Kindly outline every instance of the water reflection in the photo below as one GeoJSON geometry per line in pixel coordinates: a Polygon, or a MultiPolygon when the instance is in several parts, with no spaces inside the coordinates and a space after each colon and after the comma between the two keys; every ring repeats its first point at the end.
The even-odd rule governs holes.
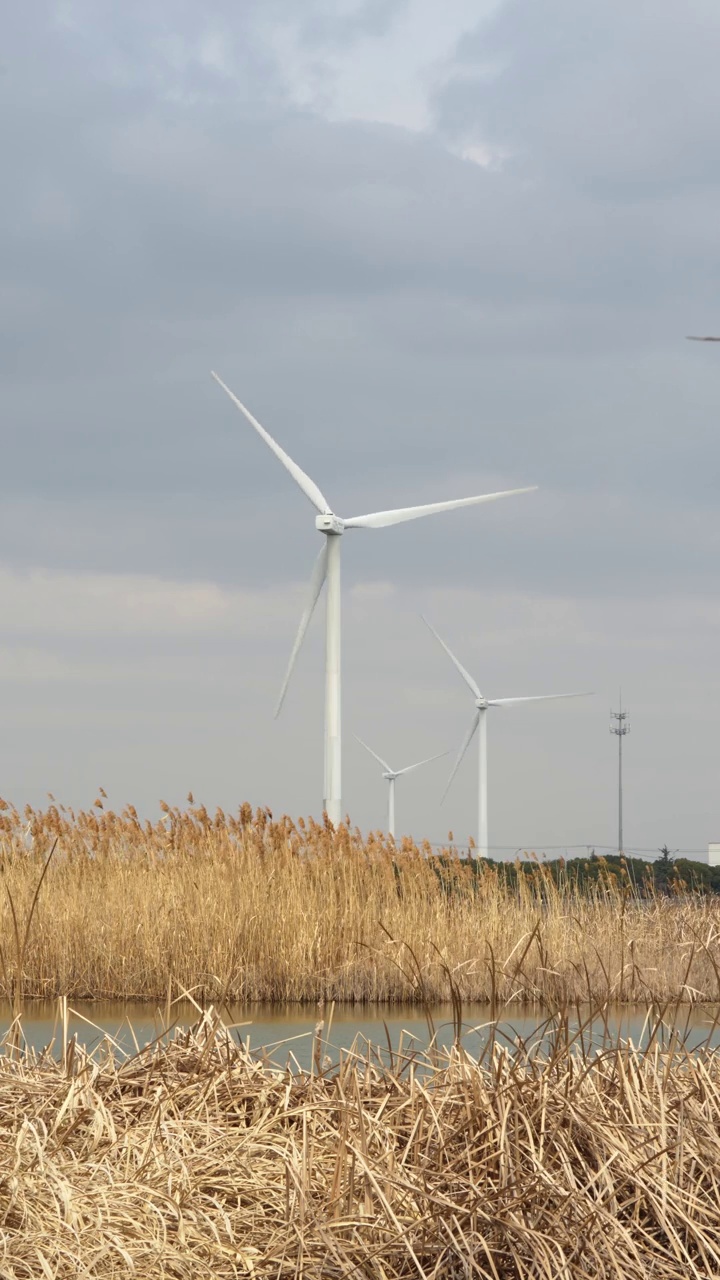
{"type": "MultiPolygon", "coordinates": [[[[337,1063],[341,1051],[376,1045],[384,1062],[392,1056],[426,1052],[433,1035],[438,1049],[450,1048],[456,1035],[451,1004],[433,1007],[430,1022],[418,1006],[329,1005],[321,1012],[315,1007],[253,1005],[231,1006],[221,1012],[224,1024],[231,1027],[233,1036],[280,1067],[288,1063],[307,1070],[315,1057],[326,1065],[337,1063]],[[314,1039],[319,1019],[324,1021],[319,1048],[314,1039]]],[[[22,1043],[38,1052],[51,1045],[54,1056],[61,1055],[63,1042],[74,1037],[91,1052],[104,1042],[121,1055],[130,1055],[168,1033],[167,1010],[145,1003],[77,1002],[64,1008],[61,1001],[27,1003],[21,1019],[22,1043]]],[[[475,1058],[483,1055],[493,1031],[500,1042],[512,1047],[519,1043],[536,1044],[548,1027],[548,1013],[539,1008],[505,1008],[493,1026],[490,1005],[470,1004],[463,1007],[461,1044],[475,1058]]],[[[638,1046],[646,1044],[657,1020],[644,1008],[620,1007],[593,1016],[591,1023],[580,1028],[589,1015],[589,1009],[571,1014],[570,1025],[584,1049],[628,1039],[638,1046]]],[[[720,1011],[714,1007],[679,1007],[653,1033],[666,1046],[674,1032],[691,1051],[706,1043],[711,1047],[720,1047],[720,1011]]],[[[201,1016],[197,1008],[189,1002],[172,1004],[169,1021],[176,1029],[189,1029],[201,1016]]],[[[10,1004],[0,1003],[0,1034],[6,1034],[13,1023],[10,1004]]]]}

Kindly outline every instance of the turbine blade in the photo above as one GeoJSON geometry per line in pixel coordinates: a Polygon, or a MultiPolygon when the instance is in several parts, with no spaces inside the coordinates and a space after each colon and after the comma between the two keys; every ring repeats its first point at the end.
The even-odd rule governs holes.
{"type": "Polygon", "coordinates": [[[397,776],[403,775],[424,765],[446,756],[450,752],[446,751],[437,754],[397,771],[397,776]]]}
{"type": "Polygon", "coordinates": [[[546,695],[538,695],[526,697],[520,697],[493,699],[488,699],[488,706],[501,706],[543,700],[551,700],[589,696],[594,696],[594,692],[578,692],[576,693],[546,695]]]}
{"type": "Polygon", "coordinates": [[[389,764],[375,752],[356,734],[354,734],[355,738],[376,761],[386,770],[390,773],[394,772],[389,764]]]}
{"type": "Polygon", "coordinates": [[[378,528],[412,520],[429,515],[473,505],[489,502],[506,497],[533,491],[538,487],[535,486],[430,504],[377,512],[350,518],[343,521],[346,528],[378,528]]]}
{"type": "Polygon", "coordinates": [[[476,682],[463,666],[434,628],[425,617],[421,614],[421,618],[446,652],[452,661],[466,683],[476,697],[482,698],[481,692],[476,682]]]}
{"type": "Polygon", "coordinates": [[[323,542],[323,546],[315,562],[311,576],[310,585],[305,607],[303,612],[274,714],[276,718],[279,714],[288,688],[293,669],[327,573],[327,538],[323,542]]]}
{"type": "Polygon", "coordinates": [[[448,792],[464,756],[467,751],[478,728],[480,719],[480,709],[476,710],[469,730],[460,748],[453,768],[441,798],[441,803],[443,802],[448,792]]]}
{"type": "Polygon", "coordinates": [[[269,434],[227,386],[217,374],[213,371],[211,375],[222,388],[294,479],[304,494],[321,514],[329,513],[331,509],[326,499],[318,487],[312,480],[269,434]]]}

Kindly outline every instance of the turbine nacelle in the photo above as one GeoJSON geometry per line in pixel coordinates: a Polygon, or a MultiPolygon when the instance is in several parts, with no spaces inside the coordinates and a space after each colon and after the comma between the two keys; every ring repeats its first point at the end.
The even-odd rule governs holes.
{"type": "Polygon", "coordinates": [[[315,519],[315,526],[318,531],[330,535],[342,535],[345,529],[344,522],[332,512],[318,514],[315,519]]]}

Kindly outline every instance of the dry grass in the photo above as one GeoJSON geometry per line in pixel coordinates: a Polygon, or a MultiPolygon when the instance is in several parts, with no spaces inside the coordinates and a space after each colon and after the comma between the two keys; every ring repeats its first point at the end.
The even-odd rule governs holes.
{"type": "Polygon", "coordinates": [[[640,900],[630,886],[608,874],[593,891],[580,895],[569,883],[555,887],[541,868],[515,892],[491,869],[479,875],[450,855],[443,866],[424,849],[318,825],[277,821],[244,805],[237,818],[191,806],[187,811],[167,810],[158,824],[142,824],[131,807],[120,816],[100,809],[74,815],[53,805],[45,812],[17,813],[6,806],[0,815],[0,996],[54,996],[164,999],[169,986],[190,991],[206,1002],[257,1000],[289,1001],[447,999],[450,976],[464,1000],[539,1001],[554,1009],[568,1002],[717,1000],[720,994],[720,901],[689,896],[640,900]],[[31,927],[27,929],[42,870],[52,849],[31,927]]]}
{"type": "Polygon", "coordinates": [[[455,1049],[439,1063],[400,1061],[383,1069],[370,1051],[348,1055],[337,1072],[292,1075],[253,1061],[209,1013],[193,1031],[119,1064],[109,1053],[100,1060],[64,1044],[59,1060],[0,1057],[0,1275],[8,1280],[76,1277],[281,1278],[410,1277],[503,1280],[686,1280],[720,1275],[720,1061],[707,1048],[689,1056],[678,1042],[669,1049],[613,1046],[597,1053],[581,1052],[562,1019],[539,1054],[508,1053],[496,1044],[480,1066],[455,1049]]]}

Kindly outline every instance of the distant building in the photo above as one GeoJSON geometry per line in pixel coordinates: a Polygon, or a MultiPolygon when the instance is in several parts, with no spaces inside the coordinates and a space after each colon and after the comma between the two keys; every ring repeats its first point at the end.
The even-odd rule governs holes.
{"type": "Polygon", "coordinates": [[[712,867],[720,866],[720,843],[709,843],[708,848],[708,865],[712,867]]]}

